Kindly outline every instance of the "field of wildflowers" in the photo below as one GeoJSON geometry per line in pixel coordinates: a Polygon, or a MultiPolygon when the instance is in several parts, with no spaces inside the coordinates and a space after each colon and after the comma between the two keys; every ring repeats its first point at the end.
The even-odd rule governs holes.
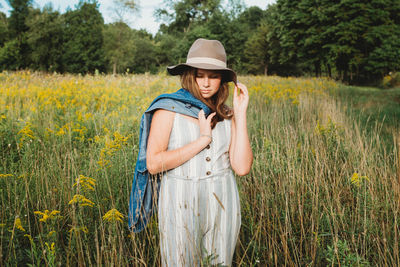
{"type": "MultiPolygon", "coordinates": [[[[177,78],[163,75],[95,76],[79,76],[22,72],[10,73],[2,72],[0,79],[0,265],[89,266],[93,265],[118,266],[158,266],[160,262],[156,215],[145,232],[133,235],[127,230],[127,214],[129,194],[137,155],[140,117],[153,98],[161,93],[177,91],[180,84],[177,78]]],[[[322,266],[374,266],[378,265],[399,266],[400,155],[398,144],[400,135],[393,133],[394,144],[388,149],[380,138],[381,124],[377,123],[374,133],[366,133],[359,125],[357,118],[346,115],[345,108],[328,93],[342,86],[328,79],[305,78],[245,77],[238,78],[249,87],[251,98],[248,114],[249,132],[255,159],[251,174],[237,178],[241,199],[242,227],[233,265],[250,266],[322,266]]]]}

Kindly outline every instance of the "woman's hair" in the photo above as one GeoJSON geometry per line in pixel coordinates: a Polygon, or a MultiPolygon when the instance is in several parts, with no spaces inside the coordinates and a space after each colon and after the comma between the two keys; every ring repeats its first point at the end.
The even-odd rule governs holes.
{"type": "Polygon", "coordinates": [[[211,98],[207,99],[203,98],[200,92],[198,85],[196,81],[197,69],[195,68],[189,67],[181,74],[181,84],[183,88],[189,91],[192,95],[200,100],[208,106],[212,111],[217,113],[213,118],[211,123],[211,127],[214,128],[217,122],[221,121],[225,119],[231,119],[233,115],[232,111],[225,103],[229,95],[229,89],[228,82],[226,82],[226,74],[222,71],[215,71],[221,74],[221,83],[219,89],[211,98]]]}

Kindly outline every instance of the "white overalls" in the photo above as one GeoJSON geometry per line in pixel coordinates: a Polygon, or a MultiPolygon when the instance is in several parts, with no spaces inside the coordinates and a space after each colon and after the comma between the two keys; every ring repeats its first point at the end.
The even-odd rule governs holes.
{"type": "MultiPolygon", "coordinates": [[[[229,150],[231,131],[231,120],[225,120],[218,123],[212,131],[213,140],[210,145],[184,164],[165,173],[161,181],[158,209],[162,266],[199,266],[201,262],[215,264],[221,263],[230,266],[238,237],[241,221],[239,196],[235,179],[230,167],[229,156],[229,150]]],[[[167,150],[177,149],[199,138],[199,126],[176,112],[167,150]]]]}

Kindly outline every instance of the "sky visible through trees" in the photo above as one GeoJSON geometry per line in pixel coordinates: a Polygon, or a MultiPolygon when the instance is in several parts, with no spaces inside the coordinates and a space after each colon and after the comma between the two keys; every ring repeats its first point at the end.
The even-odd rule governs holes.
{"type": "MultiPolygon", "coordinates": [[[[164,0],[149,0],[145,1],[143,0],[139,2],[140,9],[138,13],[131,17],[131,23],[129,23],[129,26],[137,30],[144,29],[153,34],[156,34],[160,25],[159,21],[156,21],[153,15],[155,10],[161,6],[164,0]]],[[[46,4],[51,3],[54,9],[64,13],[68,8],[72,8],[79,3],[79,0],[66,1],[62,0],[55,0],[51,1],[47,0],[35,0],[33,6],[39,8],[43,8],[46,4]]],[[[105,23],[110,23],[115,22],[116,18],[112,11],[113,0],[99,0],[99,11],[103,16],[105,23]]],[[[277,0],[243,0],[247,7],[253,6],[257,6],[264,9],[270,4],[274,4],[277,0]]],[[[0,12],[6,13],[8,16],[11,9],[5,2],[4,4],[0,5],[0,12]]]]}

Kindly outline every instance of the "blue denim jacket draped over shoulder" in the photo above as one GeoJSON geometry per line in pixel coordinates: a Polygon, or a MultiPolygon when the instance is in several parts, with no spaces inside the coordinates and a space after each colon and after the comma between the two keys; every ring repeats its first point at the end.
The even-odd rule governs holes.
{"type": "Polygon", "coordinates": [[[211,112],[210,108],[201,101],[195,97],[185,89],[181,89],[176,92],[169,94],[163,94],[154,99],[148,108],[142,116],[140,125],[139,150],[133,180],[129,203],[129,228],[134,232],[140,232],[145,228],[153,213],[155,204],[154,199],[156,193],[158,197],[159,185],[159,178],[154,181],[150,177],[146,164],[146,160],[147,142],[151,123],[154,112],[158,109],[163,109],[176,112],[196,118],[198,118],[198,114],[201,109],[203,109],[207,117],[211,112]]]}

